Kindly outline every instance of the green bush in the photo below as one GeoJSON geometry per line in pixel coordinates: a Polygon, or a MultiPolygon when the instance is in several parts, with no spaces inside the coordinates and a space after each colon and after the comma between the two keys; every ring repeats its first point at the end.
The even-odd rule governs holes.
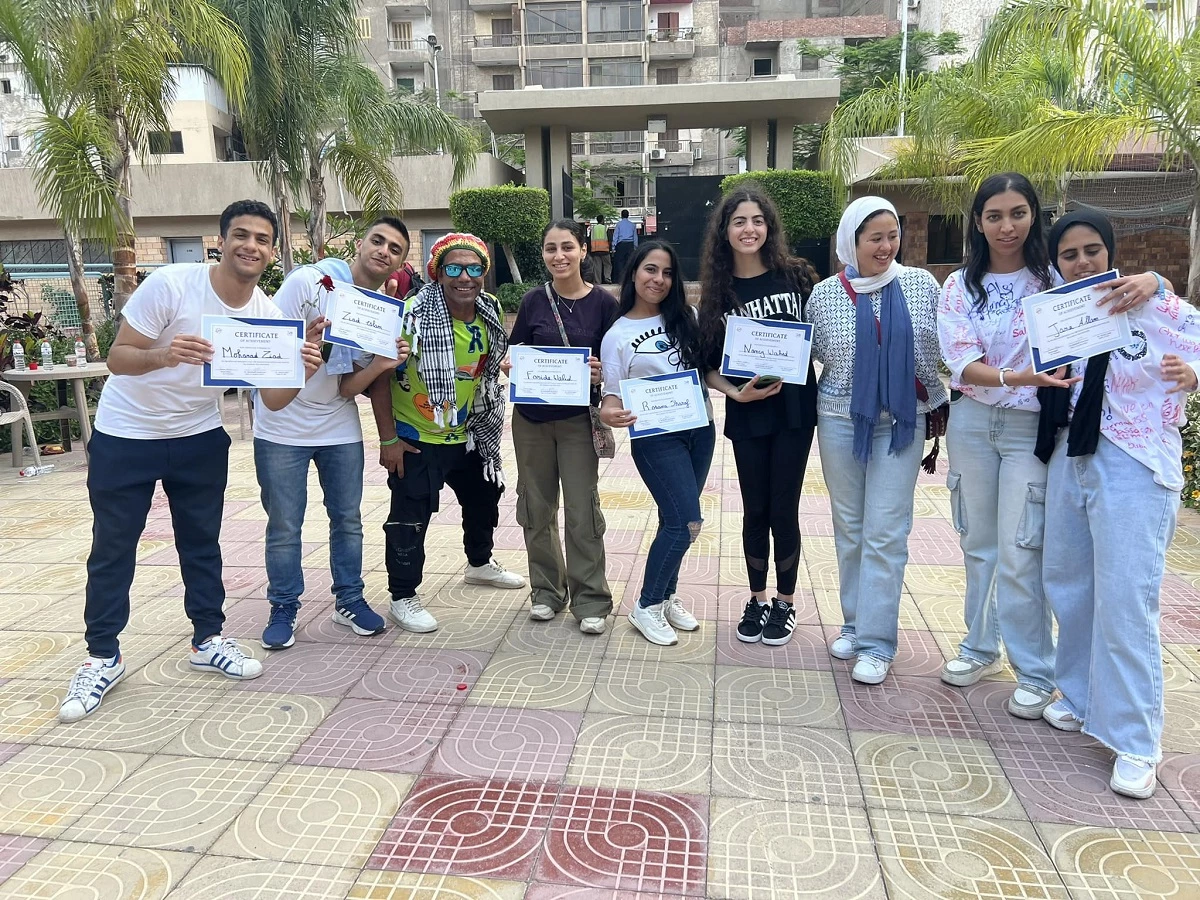
{"type": "Polygon", "coordinates": [[[756,186],[772,199],[778,210],[790,243],[808,239],[829,237],[836,232],[841,212],[835,201],[834,182],[829,173],[804,170],[769,170],[732,175],[722,179],[721,190],[726,194],[739,187],[756,186]]]}
{"type": "Polygon", "coordinates": [[[496,295],[504,312],[509,313],[515,313],[519,308],[521,300],[525,293],[540,286],[541,282],[527,282],[523,283],[507,283],[498,286],[496,295]]]}
{"type": "Polygon", "coordinates": [[[528,242],[538,242],[550,216],[550,199],[547,190],[520,186],[507,185],[496,187],[464,189],[453,193],[450,198],[449,207],[453,224],[456,230],[472,233],[487,242],[513,245],[528,242]]]}

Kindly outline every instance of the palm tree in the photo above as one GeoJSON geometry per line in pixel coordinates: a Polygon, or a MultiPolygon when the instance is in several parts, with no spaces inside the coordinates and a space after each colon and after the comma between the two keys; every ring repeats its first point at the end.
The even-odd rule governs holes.
{"type": "Polygon", "coordinates": [[[149,135],[170,129],[167,114],[176,87],[167,65],[187,59],[207,65],[234,101],[239,100],[248,70],[246,51],[233,24],[207,0],[110,0],[101,4],[84,0],[0,0],[0,42],[12,53],[39,101],[31,122],[32,139],[29,160],[42,204],[63,223],[74,289],[90,354],[96,352],[88,299],[83,285],[80,238],[97,237],[113,248],[115,284],[114,305],[118,312],[137,283],[130,179],[133,160],[150,163],[149,135]]]}

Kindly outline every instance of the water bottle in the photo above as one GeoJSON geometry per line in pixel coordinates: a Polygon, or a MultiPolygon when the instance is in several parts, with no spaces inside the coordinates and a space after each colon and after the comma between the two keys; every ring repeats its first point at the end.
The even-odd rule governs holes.
{"type": "Polygon", "coordinates": [[[13,344],[13,353],[14,369],[17,371],[24,371],[26,368],[25,356],[23,347],[19,342],[13,344]]]}
{"type": "Polygon", "coordinates": [[[36,476],[50,473],[54,468],[54,464],[46,464],[38,466],[28,466],[19,471],[19,477],[36,477],[36,476]]]}
{"type": "Polygon", "coordinates": [[[43,369],[48,370],[53,368],[53,353],[51,345],[48,341],[43,341],[41,345],[41,365],[43,369]]]}
{"type": "Polygon", "coordinates": [[[86,354],[86,349],[85,345],[81,339],[77,339],[75,343],[74,352],[79,366],[85,365],[87,361],[86,354]]]}

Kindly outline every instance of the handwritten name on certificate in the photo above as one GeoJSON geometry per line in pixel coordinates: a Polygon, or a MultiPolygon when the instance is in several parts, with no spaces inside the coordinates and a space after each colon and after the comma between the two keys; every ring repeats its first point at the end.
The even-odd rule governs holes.
{"type": "Polygon", "coordinates": [[[706,400],[707,389],[703,385],[698,371],[693,369],[680,372],[623,380],[619,383],[623,407],[636,416],[637,420],[629,429],[631,439],[704,427],[709,421],[706,400]]]}
{"type": "Polygon", "coordinates": [[[1120,276],[1116,269],[1104,273],[1068,283],[1054,289],[1025,297],[1023,301],[1029,342],[1035,372],[1043,373],[1096,354],[1127,346],[1134,341],[1126,313],[1110,315],[1106,309],[1097,306],[1097,300],[1105,293],[1097,287],[1120,276]]]}
{"type": "Polygon", "coordinates": [[[511,370],[510,374],[509,401],[515,404],[540,404],[566,406],[589,406],[591,401],[591,372],[588,362],[590,350],[584,347],[541,347],[517,345],[510,347],[511,370]]]}
{"type": "Polygon", "coordinates": [[[213,345],[213,359],[203,365],[202,382],[203,386],[274,388],[299,388],[305,385],[305,373],[301,353],[305,337],[305,322],[299,319],[265,319],[205,315],[201,322],[202,337],[213,345]]]}
{"type": "Polygon", "coordinates": [[[771,375],[791,384],[806,384],[812,341],[812,324],[779,320],[766,320],[732,316],[726,321],[726,334],[720,371],[726,377],[748,378],[771,375]]]}
{"type": "Polygon", "coordinates": [[[368,353],[389,358],[396,358],[396,340],[400,336],[403,302],[381,293],[342,282],[334,282],[335,290],[329,295],[324,315],[330,322],[324,333],[324,341],[363,350],[368,353]]]}

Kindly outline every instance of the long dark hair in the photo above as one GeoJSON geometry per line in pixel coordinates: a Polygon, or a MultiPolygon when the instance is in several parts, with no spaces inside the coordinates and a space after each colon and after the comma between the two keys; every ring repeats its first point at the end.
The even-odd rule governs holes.
{"type": "Polygon", "coordinates": [[[635,276],[642,263],[651,252],[658,250],[668,254],[671,273],[671,286],[658,308],[663,320],[665,332],[677,349],[683,368],[703,369],[705,356],[699,325],[695,313],[687,302],[682,274],[677,253],[673,246],[665,241],[651,240],[640,243],[625,268],[621,283],[617,309],[607,327],[632,310],[636,300],[635,276]]]}
{"type": "Polygon", "coordinates": [[[730,221],[739,205],[744,202],[754,202],[761,210],[767,225],[767,235],[759,256],[767,270],[787,277],[806,302],[816,280],[815,273],[808,261],[791,254],[777,209],[769,197],[757,186],[747,185],[728,193],[711,216],[702,254],[700,318],[700,329],[704,344],[710,350],[721,345],[724,339],[724,317],[739,304],[733,288],[733,252],[727,234],[730,221]]]}
{"type": "Polygon", "coordinates": [[[990,247],[984,234],[977,224],[988,200],[998,194],[1011,190],[1020,194],[1026,199],[1031,211],[1030,230],[1022,248],[1025,265],[1044,286],[1049,287],[1052,283],[1044,220],[1041,205],[1034,187],[1024,175],[1014,172],[992,175],[981,184],[974,197],[967,225],[967,254],[964,269],[964,281],[977,311],[987,305],[987,294],[982,282],[990,267],[990,247]]]}

